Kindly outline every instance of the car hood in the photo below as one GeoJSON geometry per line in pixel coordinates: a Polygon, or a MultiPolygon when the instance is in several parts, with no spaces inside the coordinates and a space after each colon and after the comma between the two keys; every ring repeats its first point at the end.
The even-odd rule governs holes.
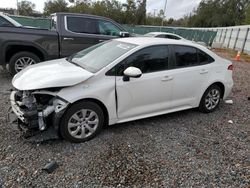
{"type": "Polygon", "coordinates": [[[57,87],[62,87],[71,86],[79,83],[86,80],[94,75],[90,72],[80,67],[68,62],[66,59],[59,59],[57,60],[49,61],[30,66],[26,68],[17,74],[15,76],[12,81],[12,84],[16,89],[21,90],[32,90],[57,87]]]}

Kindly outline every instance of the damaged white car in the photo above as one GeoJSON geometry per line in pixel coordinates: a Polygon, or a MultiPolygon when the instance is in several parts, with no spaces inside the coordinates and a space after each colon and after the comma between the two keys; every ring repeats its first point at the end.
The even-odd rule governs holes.
{"type": "Polygon", "coordinates": [[[217,108],[221,99],[225,99],[229,94],[233,86],[232,73],[232,63],[218,56],[204,47],[183,41],[163,40],[156,38],[125,38],[104,42],[89,48],[67,58],[50,61],[30,66],[16,75],[13,79],[12,83],[15,89],[10,95],[12,110],[17,118],[17,122],[13,120],[22,130],[29,130],[46,131],[50,126],[64,138],[72,142],[82,142],[90,139],[99,133],[104,124],[110,125],[153,116],[197,107],[204,112],[212,112],[217,108]]]}

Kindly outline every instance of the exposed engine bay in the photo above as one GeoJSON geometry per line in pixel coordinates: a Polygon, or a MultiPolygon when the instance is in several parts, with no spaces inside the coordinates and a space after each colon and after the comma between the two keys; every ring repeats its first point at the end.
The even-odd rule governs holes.
{"type": "Polygon", "coordinates": [[[46,130],[49,126],[53,126],[57,129],[56,121],[57,117],[62,115],[69,103],[66,101],[56,96],[57,91],[51,89],[51,91],[44,90],[32,91],[12,91],[10,98],[11,103],[11,107],[12,113],[16,114],[16,119],[9,116],[9,121],[11,122],[12,126],[16,126],[23,131],[29,130],[42,131],[46,130]]]}

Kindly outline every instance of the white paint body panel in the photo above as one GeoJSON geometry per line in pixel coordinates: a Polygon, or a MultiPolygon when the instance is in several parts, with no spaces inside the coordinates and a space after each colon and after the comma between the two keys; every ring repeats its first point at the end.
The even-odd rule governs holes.
{"type": "Polygon", "coordinates": [[[131,118],[145,114],[159,112],[170,107],[171,102],[172,88],[172,79],[164,80],[167,73],[167,71],[156,72],[152,73],[144,74],[139,78],[131,78],[129,82],[124,82],[122,77],[117,77],[116,80],[117,85],[118,107],[118,119],[124,119],[131,118]]]}
{"type": "Polygon", "coordinates": [[[233,86],[232,71],[227,70],[228,66],[232,63],[218,56],[206,48],[194,43],[172,40],[162,40],[158,38],[131,38],[115,39],[118,41],[127,42],[138,45],[138,46],[121,56],[99,71],[93,74],[62,59],[48,62],[33,66],[22,71],[13,79],[13,84],[17,89],[24,90],[35,89],[39,90],[42,87],[49,87],[70,86],[62,89],[56,95],[72,104],[83,99],[87,100],[91,99],[97,100],[105,106],[108,112],[109,118],[109,125],[153,116],[186,109],[198,107],[202,96],[207,88],[215,82],[221,82],[225,87],[224,99],[228,96],[233,86]],[[106,73],[116,65],[129,56],[140,49],[154,45],[163,45],[161,44],[169,45],[173,44],[178,45],[186,45],[195,47],[205,52],[215,59],[214,63],[198,66],[176,69],[162,71],[144,74],[139,78],[130,78],[130,81],[124,82],[121,76],[107,76],[106,73]]]}
{"type": "Polygon", "coordinates": [[[15,75],[14,79],[12,81],[13,86],[19,90],[31,90],[48,88],[55,87],[62,87],[74,85],[83,81],[84,81],[92,76],[93,74],[87,71],[82,68],[77,66],[70,63],[64,59],[61,59],[57,60],[49,61],[42,63],[41,63],[34,65],[29,66],[24,70],[15,75]]]}

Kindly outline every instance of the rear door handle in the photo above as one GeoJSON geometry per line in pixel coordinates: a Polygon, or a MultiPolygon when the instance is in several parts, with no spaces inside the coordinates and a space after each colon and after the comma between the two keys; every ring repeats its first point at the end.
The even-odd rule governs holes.
{"type": "Polygon", "coordinates": [[[200,74],[207,74],[208,72],[208,70],[204,69],[200,71],[200,74]]]}
{"type": "Polygon", "coordinates": [[[107,40],[104,40],[100,39],[99,42],[103,42],[107,40]]]}
{"type": "Polygon", "coordinates": [[[173,80],[173,77],[171,76],[165,76],[160,80],[163,81],[169,81],[173,80]]]}
{"type": "Polygon", "coordinates": [[[75,38],[70,38],[64,37],[63,40],[68,41],[73,41],[74,39],[75,38]]]}

